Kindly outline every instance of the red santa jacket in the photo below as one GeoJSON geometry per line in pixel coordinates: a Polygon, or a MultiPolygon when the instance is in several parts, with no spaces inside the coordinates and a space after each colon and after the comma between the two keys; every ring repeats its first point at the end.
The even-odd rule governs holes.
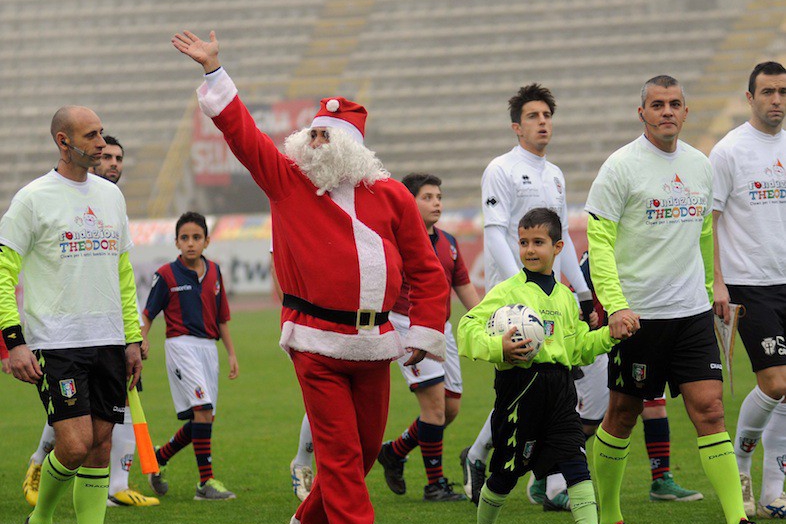
{"type": "Polygon", "coordinates": [[[400,357],[405,346],[425,350],[430,358],[442,361],[445,355],[444,328],[445,306],[449,289],[413,197],[401,183],[392,179],[378,181],[369,187],[362,183],[353,188],[348,182],[319,197],[316,187],[291,159],[280,153],[268,136],[261,132],[239,97],[233,82],[223,69],[218,69],[197,91],[201,108],[222,132],[231,150],[270,199],[273,225],[273,253],[277,274],[283,291],[324,308],[348,311],[367,309],[379,312],[391,310],[399,294],[404,274],[411,287],[410,334],[402,341],[389,323],[367,330],[319,319],[286,307],[282,309],[282,333],[280,343],[285,350],[307,351],[347,360],[382,360],[400,357]]]}

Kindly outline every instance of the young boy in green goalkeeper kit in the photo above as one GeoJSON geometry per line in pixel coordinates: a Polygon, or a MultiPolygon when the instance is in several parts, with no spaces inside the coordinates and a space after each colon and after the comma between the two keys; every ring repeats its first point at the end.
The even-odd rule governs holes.
{"type": "Polygon", "coordinates": [[[570,369],[574,366],[590,364],[600,354],[608,352],[617,341],[611,337],[607,326],[591,332],[587,324],[579,319],[579,309],[572,292],[554,278],[552,266],[563,245],[560,220],[557,214],[545,208],[537,208],[528,212],[519,223],[519,247],[524,269],[516,275],[494,287],[481,302],[461,319],[458,330],[459,354],[474,359],[481,359],[496,364],[495,390],[497,395],[491,421],[494,451],[490,464],[490,475],[481,491],[477,520],[478,524],[494,523],[508,495],[522,476],[532,469],[537,479],[558,471],[566,478],[575,523],[594,524],[598,522],[596,501],[584,450],[585,438],[576,408],[577,398],[570,369]],[[503,336],[489,336],[486,332],[487,321],[499,307],[519,302],[538,312],[544,323],[545,339],[538,354],[529,362],[529,339],[513,342],[514,327],[503,336]]]}

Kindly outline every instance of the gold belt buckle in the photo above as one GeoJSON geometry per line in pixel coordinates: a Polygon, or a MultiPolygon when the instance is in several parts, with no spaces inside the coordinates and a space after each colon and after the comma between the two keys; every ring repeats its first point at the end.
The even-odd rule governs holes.
{"type": "Polygon", "coordinates": [[[359,331],[360,329],[371,330],[375,327],[375,323],[376,311],[369,309],[358,309],[356,315],[356,322],[355,326],[359,331]],[[364,324],[361,319],[363,314],[368,314],[369,318],[368,323],[364,324]]]}

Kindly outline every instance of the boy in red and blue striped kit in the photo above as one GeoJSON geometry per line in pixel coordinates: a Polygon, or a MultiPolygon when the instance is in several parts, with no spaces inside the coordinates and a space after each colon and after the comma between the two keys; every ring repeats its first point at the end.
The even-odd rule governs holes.
{"type": "Polygon", "coordinates": [[[238,365],[228,327],[230,314],[219,266],[201,255],[210,242],[205,216],[190,211],[180,217],[176,226],[176,245],[182,253],[176,260],[159,268],[154,277],[153,284],[143,315],[143,354],[149,347],[147,336],[153,319],[163,310],[166,322],[166,362],[171,391],[178,419],[188,420],[167,443],[155,451],[161,473],[149,475],[150,487],[160,496],[168,492],[168,483],[165,478],[167,463],[179,451],[192,442],[200,476],[195,495],[195,500],[219,500],[235,498],[235,494],[225,488],[222,483],[213,477],[211,449],[212,424],[217,399],[219,363],[215,340],[222,339],[228,354],[230,369],[229,379],[235,379],[238,374],[238,365]]]}

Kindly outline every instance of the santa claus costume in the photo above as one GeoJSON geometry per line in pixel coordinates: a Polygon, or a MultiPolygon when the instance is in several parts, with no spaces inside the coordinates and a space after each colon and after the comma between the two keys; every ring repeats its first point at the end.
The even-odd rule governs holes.
{"type": "Polygon", "coordinates": [[[366,114],[364,107],[342,98],[324,99],[311,127],[329,130],[329,142],[315,149],[301,146],[309,143],[304,130],[287,140],[288,156],[279,152],[269,137],[262,133],[237,95],[237,89],[223,67],[205,76],[205,83],[197,90],[201,108],[222,132],[231,149],[270,199],[273,228],[273,257],[284,297],[280,345],[292,358],[312,428],[318,473],[309,497],[301,504],[291,522],[306,524],[372,524],[375,518],[364,479],[379,453],[387,417],[389,396],[389,363],[410,348],[424,350],[429,358],[443,361],[445,353],[444,324],[448,287],[412,195],[402,184],[390,178],[379,163],[379,172],[352,176],[355,157],[373,154],[362,146],[366,114]],[[411,287],[410,332],[403,342],[386,318],[399,294],[403,274],[411,287]],[[340,144],[358,153],[339,157],[338,177],[318,177],[321,154],[334,156],[340,144]]]}

